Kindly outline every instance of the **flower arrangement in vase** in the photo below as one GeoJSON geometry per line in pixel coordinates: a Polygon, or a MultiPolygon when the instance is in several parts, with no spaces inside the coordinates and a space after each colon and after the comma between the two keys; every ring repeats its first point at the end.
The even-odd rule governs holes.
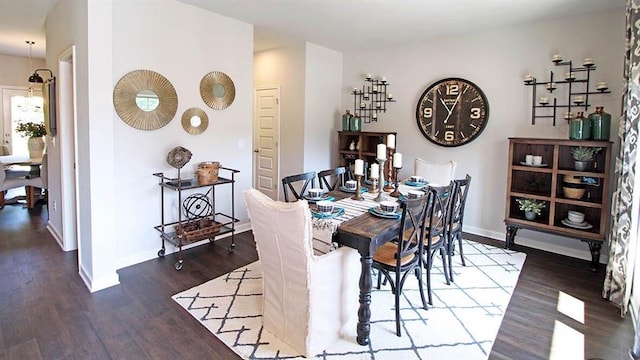
{"type": "Polygon", "coordinates": [[[28,137],[29,158],[41,158],[43,154],[45,146],[43,136],[47,135],[46,134],[46,129],[44,123],[26,122],[21,122],[17,124],[15,131],[20,134],[24,137],[28,137]]]}
{"type": "Polygon", "coordinates": [[[519,198],[515,200],[519,205],[519,209],[525,212],[525,218],[528,220],[534,220],[536,216],[541,215],[541,211],[546,207],[545,201],[532,199],[528,198],[519,198]]]}

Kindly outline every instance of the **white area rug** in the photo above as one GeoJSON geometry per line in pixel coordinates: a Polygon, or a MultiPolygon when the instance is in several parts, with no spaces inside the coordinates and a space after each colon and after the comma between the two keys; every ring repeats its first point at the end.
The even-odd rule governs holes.
{"type": "MultiPolygon", "coordinates": [[[[407,279],[401,300],[403,325],[401,338],[395,335],[394,298],[388,285],[375,290],[375,276],[372,297],[371,340],[368,346],[357,345],[355,325],[352,333],[316,357],[322,359],[487,359],[518,278],[525,259],[525,254],[465,240],[464,249],[467,267],[462,267],[458,253],[454,260],[454,283],[446,285],[441,269],[441,261],[437,257],[432,271],[433,305],[427,310],[422,309],[415,275],[407,279]]],[[[171,297],[243,359],[303,359],[296,352],[262,328],[262,274],[259,261],[171,297]]]]}

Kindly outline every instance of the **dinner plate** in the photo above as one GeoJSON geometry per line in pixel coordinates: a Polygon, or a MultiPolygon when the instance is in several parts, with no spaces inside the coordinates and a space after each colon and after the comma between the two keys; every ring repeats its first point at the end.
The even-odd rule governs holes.
{"type": "Polygon", "coordinates": [[[428,182],[427,181],[421,182],[413,182],[409,180],[405,180],[405,185],[416,187],[422,187],[428,184],[428,182]]]}
{"type": "Polygon", "coordinates": [[[330,213],[326,213],[318,212],[315,207],[311,207],[310,210],[312,214],[313,217],[320,218],[320,219],[333,218],[341,215],[344,214],[344,208],[336,207],[334,207],[333,211],[330,213]]]}
{"type": "Polygon", "coordinates": [[[549,165],[547,164],[531,164],[524,162],[520,162],[521,165],[533,167],[545,167],[549,165]]]}
{"type": "MultiPolygon", "coordinates": [[[[344,192],[350,193],[354,193],[357,191],[354,189],[349,189],[343,186],[340,186],[339,189],[344,192]]],[[[368,188],[364,187],[361,187],[361,193],[366,192],[368,192],[368,188]]]]}
{"type": "Polygon", "coordinates": [[[396,212],[392,213],[389,213],[383,212],[378,208],[380,207],[373,207],[368,209],[368,210],[372,215],[383,218],[392,219],[400,219],[401,215],[401,214],[396,212]]]}
{"type": "Polygon", "coordinates": [[[308,200],[308,202],[313,203],[320,201],[332,201],[336,198],[335,197],[325,193],[321,197],[317,198],[309,197],[307,194],[303,195],[304,200],[308,200]]]}
{"type": "Polygon", "coordinates": [[[580,229],[584,230],[593,228],[593,225],[586,223],[588,222],[576,223],[568,220],[568,219],[564,219],[560,222],[564,225],[573,228],[580,229]]]}

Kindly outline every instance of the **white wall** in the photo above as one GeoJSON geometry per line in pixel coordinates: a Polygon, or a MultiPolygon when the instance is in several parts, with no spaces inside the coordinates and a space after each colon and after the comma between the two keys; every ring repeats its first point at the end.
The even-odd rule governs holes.
{"type": "MultiPolygon", "coordinates": [[[[280,177],[295,174],[304,171],[304,140],[305,92],[305,71],[306,47],[304,42],[292,42],[288,46],[254,53],[254,87],[279,85],[281,93],[280,106],[280,177]]],[[[281,190],[278,195],[283,195],[281,190]]]]}
{"type": "MultiPolygon", "coordinates": [[[[554,53],[561,53],[566,60],[572,60],[579,65],[584,57],[593,57],[597,66],[593,81],[608,81],[613,94],[593,97],[591,111],[595,110],[595,105],[602,105],[616,120],[620,114],[625,21],[624,10],[509,27],[451,37],[441,37],[408,46],[382,49],[374,52],[344,53],[343,103],[348,109],[354,102],[348,91],[363,84],[365,73],[386,77],[390,84],[388,89],[398,102],[389,104],[387,113],[381,114],[378,122],[364,125],[364,131],[398,131],[398,151],[404,153],[405,165],[399,176],[406,177],[414,170],[410,160],[418,156],[433,162],[444,162],[452,159],[458,163],[456,175],[462,178],[467,172],[473,177],[465,218],[465,231],[504,240],[504,216],[506,188],[508,137],[568,138],[568,125],[562,121],[556,127],[543,123],[531,126],[531,88],[523,85],[523,75],[530,73],[541,79],[546,79],[551,69],[563,76],[567,68],[554,68],[550,60],[554,53]],[[490,108],[489,122],[483,133],[473,142],[457,148],[438,147],[422,136],[416,124],[415,109],[418,97],[429,84],[446,77],[461,77],[476,83],[486,94],[490,108]]],[[[517,243],[539,247],[581,258],[591,259],[586,244],[573,239],[520,230],[516,238],[517,243]]],[[[612,126],[612,140],[617,130],[617,120],[612,126]]],[[[601,259],[606,260],[606,248],[601,259]]]]}
{"type": "MultiPolygon", "coordinates": [[[[182,177],[192,177],[198,162],[219,161],[222,166],[241,170],[237,177],[235,204],[236,216],[246,223],[247,217],[240,192],[251,186],[252,172],[251,164],[253,88],[253,29],[251,25],[171,0],[155,0],[152,12],[147,1],[116,0],[113,9],[113,50],[113,76],[110,90],[122,76],[133,70],[146,69],[160,73],[172,83],[178,95],[178,107],[176,115],[168,125],[155,131],[138,130],[124,123],[112,109],[110,117],[114,133],[114,187],[113,196],[116,214],[114,235],[120,267],[155,258],[161,244],[158,232],[153,227],[161,222],[159,179],[151,175],[163,171],[167,177],[177,177],[177,170],[166,163],[166,154],[176,146],[183,146],[192,152],[192,159],[182,170],[182,177]],[[211,71],[225,72],[234,82],[236,93],[234,102],[224,110],[212,110],[202,100],[199,91],[200,80],[211,71]],[[181,126],[182,113],[193,106],[202,109],[209,116],[209,126],[202,135],[190,135],[181,126]]],[[[216,211],[231,212],[231,186],[216,187],[216,211]]],[[[167,191],[165,195],[167,220],[177,221],[177,193],[167,191]]],[[[230,173],[221,170],[220,176],[230,177],[230,173]]],[[[173,251],[173,246],[169,246],[167,252],[173,251]]]]}
{"type": "Polygon", "coordinates": [[[336,133],[341,127],[340,117],[341,111],[339,106],[341,99],[342,67],[342,53],[307,42],[306,51],[305,101],[304,132],[304,171],[320,171],[337,165],[337,137],[336,133]]]}
{"type": "MultiPolygon", "coordinates": [[[[33,67],[32,67],[28,57],[5,55],[0,54],[0,86],[12,86],[28,88],[29,85],[27,80],[36,68],[45,68],[45,59],[32,58],[33,67]]],[[[25,53],[28,53],[28,48],[25,42],[25,53]]]]}

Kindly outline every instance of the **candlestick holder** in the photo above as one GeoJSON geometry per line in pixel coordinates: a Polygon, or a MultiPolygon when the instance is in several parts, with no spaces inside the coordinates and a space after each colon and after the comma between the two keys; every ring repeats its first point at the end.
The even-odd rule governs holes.
{"type": "Polygon", "coordinates": [[[394,191],[389,195],[396,198],[400,196],[399,187],[398,175],[399,169],[402,167],[395,167],[393,168],[394,172],[394,191]]]}
{"type": "Polygon", "coordinates": [[[384,184],[384,167],[386,160],[387,159],[377,159],[377,160],[379,164],[379,173],[380,171],[379,178],[379,189],[378,194],[374,201],[379,202],[384,200],[383,196],[384,192],[384,188],[383,190],[384,184]]]}
{"type": "MultiPolygon", "coordinates": [[[[389,148],[387,148],[387,159],[389,162],[389,167],[387,170],[387,183],[384,188],[385,191],[390,192],[394,190],[393,183],[392,184],[393,176],[393,166],[392,168],[393,160],[393,154],[395,153],[395,149],[389,148]]],[[[381,179],[385,179],[383,176],[381,179]]]]}
{"type": "Polygon", "coordinates": [[[378,179],[376,178],[371,178],[372,184],[372,190],[371,192],[375,194],[378,192],[377,183],[378,185],[378,179]]]}
{"type": "Polygon", "coordinates": [[[355,176],[357,184],[355,195],[350,199],[357,200],[364,200],[364,199],[361,194],[361,181],[362,175],[360,175],[356,174],[355,176]]]}

